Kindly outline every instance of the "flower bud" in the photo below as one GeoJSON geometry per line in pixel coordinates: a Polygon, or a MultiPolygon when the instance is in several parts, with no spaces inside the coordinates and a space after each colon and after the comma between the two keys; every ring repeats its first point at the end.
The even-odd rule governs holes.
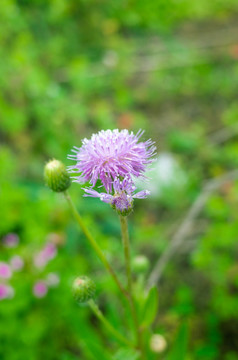
{"type": "Polygon", "coordinates": [[[167,343],[165,339],[162,335],[158,334],[153,334],[150,340],[150,349],[155,353],[159,353],[163,352],[166,348],[167,347],[167,343]]]}
{"type": "Polygon", "coordinates": [[[44,171],[44,176],[47,186],[56,192],[62,192],[68,189],[71,183],[70,177],[66,170],[65,166],[61,161],[55,160],[50,160],[46,165],[44,171]]]}
{"type": "Polygon", "coordinates": [[[148,270],[149,266],[149,261],[147,257],[143,255],[139,255],[134,258],[133,257],[132,263],[132,267],[134,272],[137,273],[144,273],[148,270]]]}
{"type": "Polygon", "coordinates": [[[93,298],[95,294],[96,288],[95,284],[91,279],[86,276],[81,276],[79,277],[78,277],[74,280],[72,289],[75,300],[79,303],[84,303],[93,298]]]}

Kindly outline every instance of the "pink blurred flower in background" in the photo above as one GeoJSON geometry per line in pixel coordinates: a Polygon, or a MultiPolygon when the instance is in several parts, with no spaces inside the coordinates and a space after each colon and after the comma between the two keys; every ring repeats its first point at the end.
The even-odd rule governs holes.
{"type": "Polygon", "coordinates": [[[10,265],[12,270],[15,271],[21,271],[24,266],[24,260],[18,255],[13,256],[10,260],[10,265]]]}
{"type": "Polygon", "coordinates": [[[4,284],[0,284],[0,300],[12,298],[14,295],[14,289],[9,285],[4,284]]]}
{"type": "MultiPolygon", "coordinates": [[[[9,285],[8,280],[12,277],[14,272],[17,272],[22,270],[25,264],[24,259],[19,255],[15,254],[10,258],[8,262],[0,261],[0,280],[3,282],[0,282],[0,300],[9,299],[13,297],[15,293],[13,287],[9,285]]],[[[56,256],[58,251],[57,246],[53,241],[47,241],[41,250],[37,252],[33,258],[33,263],[37,268],[42,269],[56,256]]],[[[60,282],[60,278],[57,274],[52,272],[48,274],[44,280],[38,280],[34,282],[32,289],[33,294],[37,298],[42,298],[46,296],[49,288],[57,287],[60,282]]],[[[18,245],[19,239],[17,235],[12,233],[10,233],[1,240],[5,247],[12,248],[18,245]]]]}
{"type": "Polygon", "coordinates": [[[2,241],[5,247],[12,248],[16,247],[19,243],[19,236],[16,234],[14,233],[10,233],[8,234],[2,238],[2,241]]]}
{"type": "Polygon", "coordinates": [[[0,278],[8,279],[11,278],[12,274],[11,268],[10,267],[7,263],[3,262],[0,262],[0,278]]]}
{"type": "Polygon", "coordinates": [[[35,255],[34,260],[34,265],[38,268],[42,268],[46,266],[48,262],[54,258],[57,254],[57,248],[55,244],[48,242],[42,250],[35,255]]]}
{"type": "Polygon", "coordinates": [[[58,286],[60,282],[60,278],[58,274],[54,273],[49,273],[46,278],[46,282],[49,287],[56,287],[58,286]]]}
{"type": "Polygon", "coordinates": [[[49,244],[48,242],[42,251],[42,255],[48,260],[50,260],[54,258],[57,254],[57,249],[55,245],[55,244],[49,242],[49,244]]]}
{"type": "Polygon", "coordinates": [[[40,298],[41,298],[45,297],[48,291],[48,287],[45,281],[41,280],[40,280],[36,282],[35,283],[33,289],[33,293],[35,297],[40,298]]]}

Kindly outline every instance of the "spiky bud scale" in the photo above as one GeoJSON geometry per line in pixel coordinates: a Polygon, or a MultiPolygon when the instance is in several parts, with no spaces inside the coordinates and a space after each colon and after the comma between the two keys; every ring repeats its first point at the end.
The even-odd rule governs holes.
{"type": "Polygon", "coordinates": [[[84,303],[88,301],[94,297],[96,289],[95,283],[89,278],[86,276],[80,276],[75,279],[72,286],[73,296],[78,303],[84,303]]]}

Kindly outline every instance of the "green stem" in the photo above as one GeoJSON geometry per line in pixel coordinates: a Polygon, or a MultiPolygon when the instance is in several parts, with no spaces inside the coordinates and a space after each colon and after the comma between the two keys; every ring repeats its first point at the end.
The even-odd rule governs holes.
{"type": "Polygon", "coordinates": [[[103,264],[114,280],[120,290],[127,299],[128,301],[128,295],[111,266],[104,255],[96,241],[94,239],[90,232],[89,232],[76,208],[68,192],[66,190],[64,193],[66,199],[75,218],[82,230],[87,239],[99,258],[103,264]]]}
{"type": "Polygon", "coordinates": [[[131,294],[132,292],[132,278],[130,260],[130,250],[129,237],[128,228],[127,219],[125,216],[121,216],[120,214],[120,219],[122,238],[123,246],[125,259],[127,278],[127,285],[128,293],[131,294]]]}
{"type": "Polygon", "coordinates": [[[142,356],[143,354],[143,345],[139,323],[137,315],[135,303],[132,290],[132,278],[131,267],[130,252],[130,248],[129,235],[128,230],[127,217],[120,215],[120,221],[122,237],[122,240],[124,252],[126,268],[127,278],[127,286],[130,306],[136,334],[137,338],[138,348],[141,352],[142,356]]]}
{"type": "Polygon", "coordinates": [[[109,332],[111,332],[117,340],[124,344],[133,348],[133,344],[132,344],[120,333],[112,326],[104,316],[100,309],[98,307],[93,300],[89,300],[88,303],[90,307],[98,319],[102,322],[109,332]]]}

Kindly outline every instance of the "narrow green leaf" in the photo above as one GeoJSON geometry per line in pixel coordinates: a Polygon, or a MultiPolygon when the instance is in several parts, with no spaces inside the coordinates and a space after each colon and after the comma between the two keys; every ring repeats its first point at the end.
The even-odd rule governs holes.
{"type": "Polygon", "coordinates": [[[121,348],[121,349],[117,351],[117,353],[113,356],[113,360],[135,360],[139,359],[139,352],[128,348],[121,348]]]}
{"type": "Polygon", "coordinates": [[[174,344],[166,360],[184,360],[186,359],[186,355],[188,342],[188,325],[185,323],[181,325],[181,326],[176,337],[174,344]]]}
{"type": "Polygon", "coordinates": [[[104,360],[111,360],[111,356],[104,347],[93,339],[94,340],[83,339],[85,340],[81,342],[82,349],[83,347],[83,352],[92,359],[99,360],[97,359],[104,360]]]}
{"type": "Polygon", "coordinates": [[[156,316],[158,309],[158,293],[157,286],[156,288],[155,286],[151,288],[148,294],[144,307],[143,315],[142,319],[142,323],[141,325],[145,327],[145,326],[149,326],[154,320],[156,316]]]}

